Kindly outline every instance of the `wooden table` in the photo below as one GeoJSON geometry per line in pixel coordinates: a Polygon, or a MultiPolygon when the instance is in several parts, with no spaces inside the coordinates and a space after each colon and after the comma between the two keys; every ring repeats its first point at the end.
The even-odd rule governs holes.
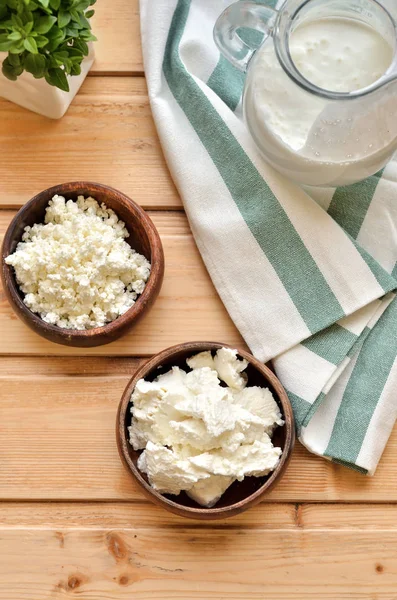
{"type": "Polygon", "coordinates": [[[241,338],[222,305],[199,257],[179,198],[166,167],[151,116],[141,58],[137,0],[103,0],[98,3],[94,26],[99,38],[96,65],[63,120],[53,122],[0,100],[0,136],[2,152],[0,187],[0,231],[2,235],[16,210],[39,190],[66,180],[88,179],[113,185],[128,194],[148,210],[162,237],[166,258],[166,275],[161,295],[150,315],[130,334],[112,345],[85,351],[54,345],[39,338],[18,321],[1,294],[0,313],[1,393],[0,450],[0,600],[41,600],[61,598],[159,600],[217,599],[338,600],[347,599],[390,600],[397,599],[397,429],[391,438],[375,478],[369,479],[313,456],[298,445],[285,478],[260,506],[229,521],[206,525],[177,518],[148,503],[124,471],[117,455],[114,432],[116,409],[123,389],[137,365],[149,355],[177,342],[207,338],[241,345],[241,338]]]}

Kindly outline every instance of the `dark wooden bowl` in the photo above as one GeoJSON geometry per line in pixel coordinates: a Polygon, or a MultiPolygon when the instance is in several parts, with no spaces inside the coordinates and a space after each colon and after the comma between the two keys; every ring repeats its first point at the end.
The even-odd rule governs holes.
{"type": "Polygon", "coordinates": [[[160,290],[164,273],[164,257],[160,237],[154,225],[143,209],[122,193],[108,186],[89,182],[71,182],[52,187],[38,194],[23,206],[11,222],[5,235],[2,247],[2,280],[5,293],[16,314],[24,323],[41,336],[55,343],[79,347],[92,347],[109,343],[117,339],[133,326],[152,305],[160,290]],[[133,307],[112,322],[102,327],[85,330],[64,329],[46,323],[23,303],[23,295],[16,282],[13,267],[5,264],[4,259],[13,252],[21,239],[25,227],[44,222],[45,210],[50,200],[56,194],[64,196],[68,199],[76,200],[79,195],[92,196],[100,203],[104,202],[110,208],[123,220],[130,235],[126,240],[136,251],[144,255],[152,263],[151,274],[143,292],[137,299],[133,307]]]}
{"type": "Polygon", "coordinates": [[[116,424],[116,435],[119,454],[126,469],[133,477],[148,499],[178,515],[196,519],[224,519],[240,513],[257,504],[281,477],[288,464],[295,440],[294,417],[288,397],[280,382],[271,370],[245,351],[237,350],[240,357],[245,358],[249,364],[246,370],[249,385],[265,386],[269,388],[278,404],[286,424],[275,430],[272,440],[275,445],[281,447],[283,451],[279,464],[273,472],[264,477],[247,477],[241,482],[234,482],[226,491],[216,505],[212,508],[203,508],[183,492],[176,496],[162,495],[151,487],[146,476],[137,467],[138,458],[142,451],[135,451],[129,442],[128,427],[131,423],[130,398],[138,380],[144,378],[151,381],[175,365],[187,370],[186,359],[199,352],[209,350],[214,351],[228,345],[212,342],[192,342],[178,345],[165,350],[153,357],[136,372],[126,387],[119,405],[116,424]]]}

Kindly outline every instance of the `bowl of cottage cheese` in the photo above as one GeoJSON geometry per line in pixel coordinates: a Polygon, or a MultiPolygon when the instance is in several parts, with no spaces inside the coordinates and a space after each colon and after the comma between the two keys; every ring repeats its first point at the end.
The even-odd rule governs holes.
{"type": "Polygon", "coordinates": [[[154,302],[160,290],[164,272],[164,257],[159,235],[151,220],[138,205],[122,193],[101,184],[78,182],[59,185],[41,192],[31,200],[17,213],[6,232],[2,248],[2,277],[5,293],[16,314],[35,332],[53,342],[78,347],[98,346],[115,340],[135,324],[154,302]]]}
{"type": "Polygon", "coordinates": [[[129,382],[122,397],[117,415],[116,432],[119,453],[124,465],[148,498],[174,513],[191,518],[216,519],[235,515],[258,503],[285,471],[294,443],[294,420],[287,394],[273,372],[246,352],[222,344],[209,342],[194,342],[179,345],[161,352],[141,367],[129,382]]]}

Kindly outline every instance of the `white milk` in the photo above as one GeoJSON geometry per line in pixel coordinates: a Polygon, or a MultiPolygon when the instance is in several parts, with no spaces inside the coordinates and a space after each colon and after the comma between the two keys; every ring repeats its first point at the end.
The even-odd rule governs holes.
{"type": "MultiPolygon", "coordinates": [[[[381,93],[377,97],[370,95],[362,99],[334,103],[301,89],[284,71],[276,56],[272,40],[268,40],[257,53],[249,72],[244,102],[246,118],[253,136],[266,150],[266,157],[290,177],[314,185],[346,184],[372,174],[382,167],[392,151],[396,136],[397,108],[396,95],[381,93]]],[[[386,72],[393,59],[393,49],[378,32],[361,22],[340,18],[326,18],[305,23],[297,27],[290,37],[290,52],[296,66],[303,76],[316,86],[335,92],[353,92],[371,85],[386,72]]]]}
{"type": "Polygon", "coordinates": [[[379,79],[391,64],[393,56],[393,50],[377,31],[362,22],[339,18],[327,18],[301,24],[292,34],[290,40],[290,50],[293,61],[303,76],[318,87],[335,92],[350,92],[365,88],[379,79]]]}

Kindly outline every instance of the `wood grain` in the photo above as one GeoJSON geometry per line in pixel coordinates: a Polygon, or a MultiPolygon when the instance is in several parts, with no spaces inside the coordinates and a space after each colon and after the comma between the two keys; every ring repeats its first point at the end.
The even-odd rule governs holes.
{"type": "MultiPolygon", "coordinates": [[[[352,600],[390,600],[395,598],[397,575],[397,556],[395,552],[395,531],[386,531],[376,526],[382,521],[382,507],[372,507],[373,529],[307,528],[293,518],[292,507],[286,507],[286,524],[282,523],[282,516],[273,509],[268,515],[270,519],[275,516],[276,528],[245,528],[245,522],[240,522],[238,527],[207,527],[171,522],[159,527],[148,522],[148,506],[134,505],[129,526],[125,507],[115,507],[115,518],[110,507],[103,511],[96,506],[98,522],[85,527],[83,513],[79,512],[79,523],[65,523],[70,510],[67,506],[61,522],[54,517],[50,526],[18,525],[0,528],[0,599],[5,600],[35,600],[39,598],[55,599],[74,596],[94,600],[116,599],[157,600],[219,600],[227,597],[233,600],[254,599],[309,600],[352,600]]],[[[18,516],[19,505],[1,510],[18,516]]],[[[258,516],[264,507],[249,512],[258,516]]],[[[36,505],[29,505],[34,513],[36,505]]]]}
{"type": "Polygon", "coordinates": [[[139,17],[139,0],[102,0],[95,5],[96,14],[92,23],[93,30],[98,39],[95,45],[96,59],[90,74],[113,74],[134,75],[143,73],[139,17]]]}
{"type": "Polygon", "coordinates": [[[273,530],[328,530],[345,531],[365,530],[376,531],[397,531],[397,506],[393,504],[341,504],[320,503],[316,504],[298,503],[262,503],[248,511],[231,518],[208,523],[178,516],[160,509],[147,501],[137,501],[109,502],[53,502],[0,502],[0,529],[17,527],[35,529],[129,529],[133,527],[137,529],[193,529],[228,531],[241,529],[246,530],[253,529],[262,531],[273,530]]]}
{"type": "MultiPolygon", "coordinates": [[[[0,381],[2,418],[0,430],[0,500],[24,499],[81,500],[143,500],[141,493],[123,468],[118,455],[114,430],[118,404],[125,386],[139,363],[133,359],[98,359],[30,357],[18,359],[18,365],[2,358],[0,381]]],[[[395,428],[374,478],[368,478],[309,454],[300,444],[296,444],[287,472],[278,486],[265,497],[265,502],[330,502],[397,502],[397,489],[394,483],[397,475],[397,428],[395,428]]],[[[159,511],[159,518],[167,518],[165,511],[159,511]]],[[[338,514],[336,507],[334,517],[337,523],[338,514]]]]}
{"type": "Polygon", "coordinates": [[[92,181],[112,186],[129,196],[143,207],[155,209],[181,208],[181,202],[166,166],[151,114],[145,80],[141,78],[99,77],[86,80],[67,113],[60,121],[54,121],[30,112],[7,101],[0,99],[0,144],[3,149],[0,207],[19,207],[39,192],[51,186],[70,181],[92,181]]]}
{"type": "MultiPolygon", "coordinates": [[[[123,470],[115,448],[114,425],[118,401],[133,371],[144,362],[132,355],[148,355],[174,343],[207,337],[238,345],[242,342],[215,292],[192,240],[186,218],[181,214],[158,212],[153,218],[162,236],[168,266],[162,295],[148,319],[132,334],[106,349],[105,356],[38,356],[70,351],[47,343],[30,332],[14,317],[0,291],[0,353],[10,353],[0,358],[0,600],[53,600],[77,597],[89,600],[248,600],[397,600],[397,563],[395,545],[397,520],[397,460],[397,427],[393,433],[374,478],[366,478],[309,454],[298,443],[285,478],[263,503],[239,516],[207,526],[177,517],[146,502],[123,470]],[[328,504],[302,504],[298,502],[324,502],[328,504]]],[[[65,118],[54,123],[0,99],[0,144],[4,150],[2,158],[0,208],[16,208],[50,185],[83,178],[117,187],[145,207],[155,210],[183,208],[167,169],[152,120],[144,78],[139,30],[139,0],[103,0],[97,3],[93,26],[98,38],[95,64],[65,118]]],[[[0,237],[13,214],[8,211],[0,211],[0,237]]]]}
{"type": "MultiPolygon", "coordinates": [[[[165,279],[159,297],[151,310],[132,331],[112,344],[95,348],[70,348],[51,343],[32,332],[16,317],[3,294],[0,298],[0,354],[70,355],[74,354],[101,355],[132,355],[143,356],[155,353],[171,345],[184,342],[208,339],[245,347],[242,339],[227,313],[215,290],[203,264],[193,240],[186,218],[183,213],[173,212],[155,212],[150,215],[160,234],[165,252],[165,279]]],[[[0,240],[14,214],[10,211],[0,211],[0,240]]]]}
{"type": "MultiPolygon", "coordinates": [[[[261,504],[246,512],[231,518],[206,524],[198,520],[184,518],[162,510],[147,501],[101,502],[0,502],[0,532],[2,527],[46,528],[67,529],[75,528],[118,529],[135,527],[145,529],[195,528],[206,529],[234,529],[240,527],[246,529],[255,528],[263,530],[278,528],[292,529],[305,526],[301,514],[310,505],[284,504],[261,504]]],[[[315,526],[326,527],[330,505],[318,505],[320,517],[315,526]]],[[[386,511],[389,517],[396,515],[397,509],[386,511]]],[[[373,528],[378,522],[373,515],[370,521],[373,528]]],[[[374,505],[366,507],[366,517],[374,505]]],[[[357,506],[357,514],[363,511],[357,506]]],[[[349,505],[344,505],[343,512],[349,505]]]]}
{"type": "Polygon", "coordinates": [[[16,357],[4,355],[0,357],[1,365],[0,377],[13,378],[24,378],[61,377],[69,378],[86,376],[95,377],[96,375],[114,377],[126,376],[126,382],[130,378],[135,369],[145,363],[147,359],[141,359],[129,357],[102,357],[86,356],[83,358],[70,356],[66,358],[57,356],[36,357],[32,356],[16,357]]]}

